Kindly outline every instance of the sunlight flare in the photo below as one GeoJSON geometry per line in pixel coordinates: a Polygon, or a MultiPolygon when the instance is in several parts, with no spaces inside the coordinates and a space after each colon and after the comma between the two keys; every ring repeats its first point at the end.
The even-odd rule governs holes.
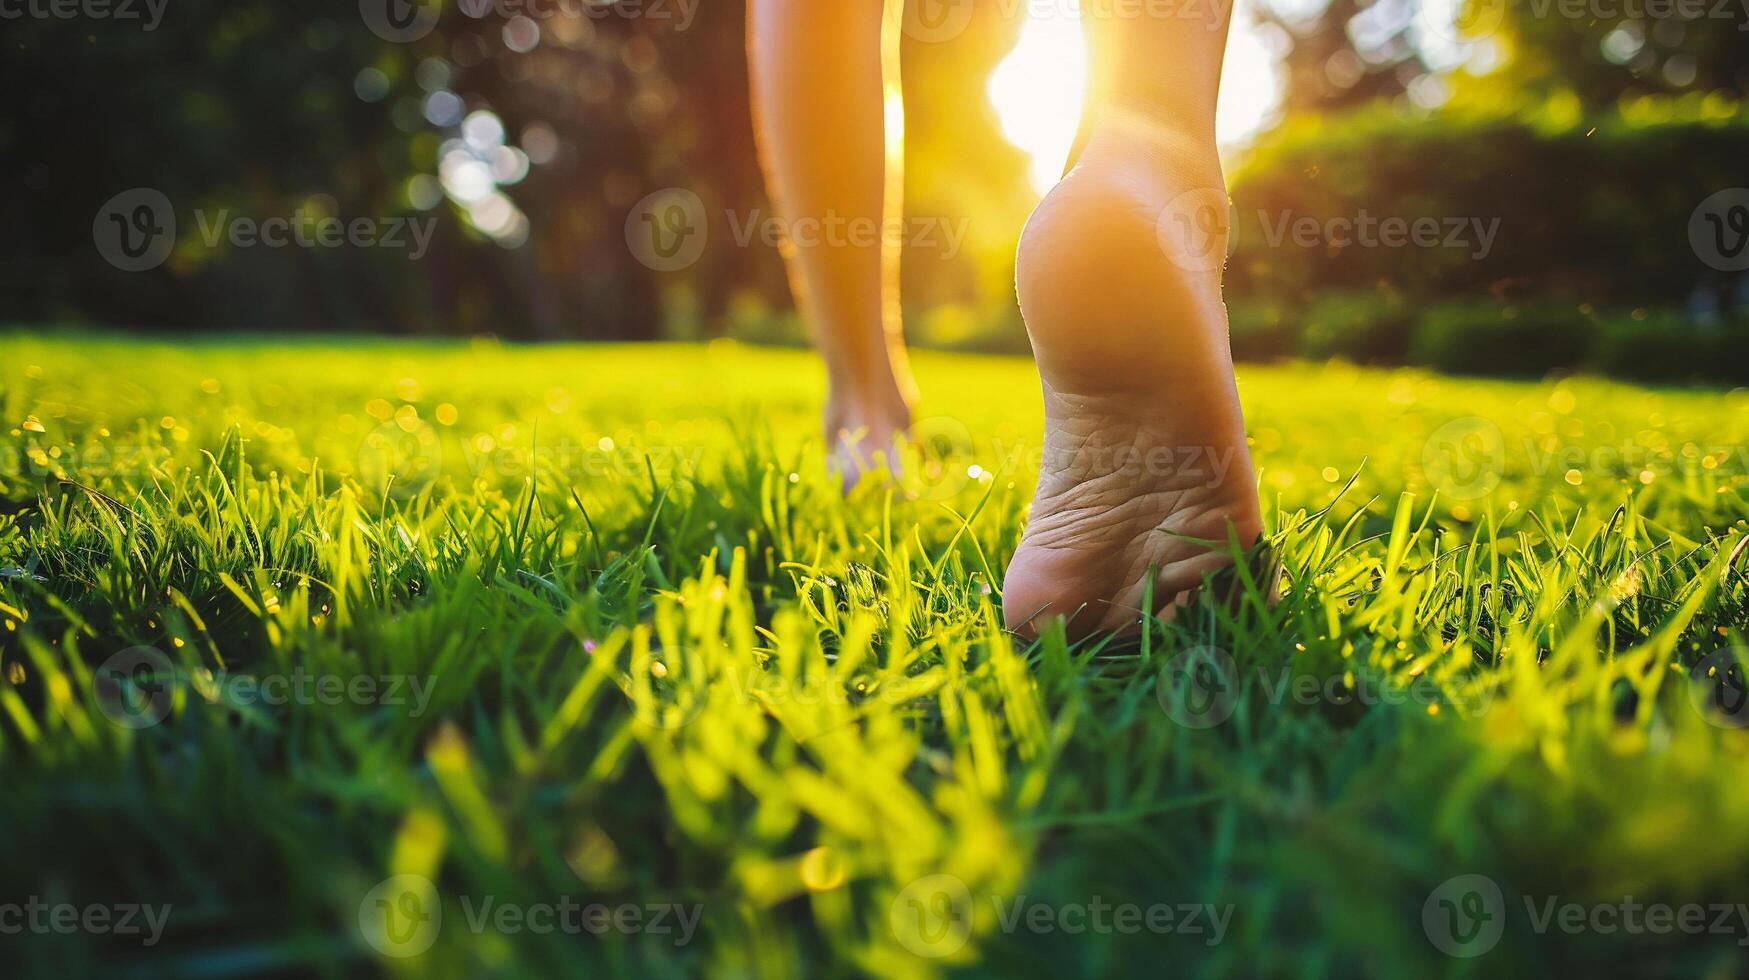
{"type": "Polygon", "coordinates": [[[1015,47],[991,75],[988,92],[1007,140],[1030,155],[1029,181],[1040,194],[1049,189],[1060,176],[1075,136],[1087,87],[1087,54],[1077,10],[1075,16],[1028,17],[1015,47]]]}
{"type": "MultiPolygon", "coordinates": [[[[1088,80],[1088,56],[1076,0],[1061,4],[1046,5],[1029,14],[1014,47],[992,73],[987,90],[1006,140],[1029,155],[1029,181],[1041,195],[1058,180],[1073,142],[1083,108],[1088,80]]],[[[1221,93],[1217,110],[1217,140],[1224,146],[1242,146],[1272,123],[1281,101],[1279,55],[1272,47],[1272,37],[1256,27],[1249,9],[1251,0],[1237,0],[1224,62],[1221,93]]],[[[1187,29],[1206,29],[1203,25],[1187,22],[1187,29]]]]}

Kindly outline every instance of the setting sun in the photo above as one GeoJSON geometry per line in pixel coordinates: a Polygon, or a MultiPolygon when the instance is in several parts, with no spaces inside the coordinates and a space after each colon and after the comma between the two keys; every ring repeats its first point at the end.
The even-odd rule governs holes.
{"type": "Polygon", "coordinates": [[[1031,16],[1024,25],[1015,48],[992,74],[988,90],[1006,138],[1031,156],[1029,179],[1041,193],[1057,181],[1072,144],[1083,105],[1087,80],[1087,53],[1078,17],[1059,14],[1047,17],[1031,16]]]}
{"type": "MultiPolygon", "coordinates": [[[[1087,55],[1076,0],[1042,6],[1027,17],[1014,48],[991,75],[988,91],[1006,139],[1030,155],[1029,179],[1041,194],[1059,178],[1077,129],[1084,101],[1088,74],[1087,55]]],[[[1253,24],[1248,0],[1236,2],[1223,70],[1222,86],[1217,113],[1217,137],[1224,146],[1244,144],[1269,122],[1280,100],[1276,59],[1253,24]]]]}

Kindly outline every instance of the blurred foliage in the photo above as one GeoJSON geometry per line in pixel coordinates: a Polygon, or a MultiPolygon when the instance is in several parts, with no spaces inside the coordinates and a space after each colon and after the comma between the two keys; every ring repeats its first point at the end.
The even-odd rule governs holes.
{"type": "Polygon", "coordinates": [[[1502,308],[1491,305],[1430,310],[1417,327],[1410,351],[1415,361],[1452,373],[1471,374],[1505,373],[1538,376],[1582,363],[1595,341],[1594,322],[1580,311],[1562,307],[1502,308]]]}
{"type": "Polygon", "coordinates": [[[1473,300],[1414,305],[1397,293],[1355,291],[1319,294],[1306,306],[1283,300],[1234,300],[1229,309],[1233,350],[1238,360],[1266,362],[1298,357],[1319,360],[1334,358],[1369,365],[1425,365],[1456,374],[1536,377],[1552,371],[1590,371],[1647,382],[1749,384],[1749,315],[1697,321],[1683,314],[1644,310],[1600,313],[1587,306],[1563,305],[1546,299],[1520,304],[1473,300]]]}
{"type": "Polygon", "coordinates": [[[7,20],[0,83],[13,105],[0,120],[0,171],[15,179],[8,202],[16,234],[6,236],[0,280],[12,316],[91,319],[109,322],[248,325],[259,320],[398,325],[426,306],[407,278],[393,273],[404,255],[299,250],[303,253],[178,253],[160,273],[133,276],[108,266],[92,246],[92,219],[110,196],[133,187],[157,187],[179,206],[184,236],[196,240],[192,208],[228,208],[260,215],[288,215],[318,194],[330,195],[342,215],[402,213],[401,181],[419,167],[410,133],[394,127],[385,108],[362,103],[352,92],[354,75],[376,64],[410,86],[410,57],[364,30],[355,5],[178,0],[153,32],[123,21],[7,20]]]}
{"type": "MultiPolygon", "coordinates": [[[[765,243],[738,247],[723,216],[732,208],[742,221],[768,211],[753,147],[746,81],[742,0],[697,5],[691,21],[631,4],[526,7],[444,4],[434,31],[408,44],[384,40],[367,27],[358,2],[318,0],[290,5],[254,0],[178,0],[152,31],[122,20],[8,19],[0,79],[18,106],[0,122],[0,172],[21,176],[12,215],[29,234],[7,238],[0,274],[7,318],[171,327],[283,328],[646,338],[671,330],[709,335],[788,303],[780,259],[765,243]],[[416,262],[400,249],[239,247],[204,242],[197,217],[289,217],[301,209],[312,216],[436,218],[431,251],[416,262]],[[92,219],[114,194],[139,186],[163,191],[177,210],[177,248],[166,265],[145,273],[121,273],[92,247],[92,219]],[[713,223],[710,243],[696,265],[677,273],[656,273],[637,262],[623,236],[628,216],[646,194],[674,186],[698,193],[713,223]],[[480,165],[504,163],[496,183],[477,187],[480,165]],[[468,119],[482,122],[486,143],[464,139],[468,119]],[[452,178],[456,168],[470,169],[468,187],[452,178]]],[[[914,207],[924,214],[977,214],[965,255],[910,263],[906,283],[921,297],[943,301],[1000,281],[1027,202],[1024,158],[1001,140],[981,86],[1019,25],[990,6],[955,43],[907,46],[914,207]]]]}
{"type": "Polygon", "coordinates": [[[1643,97],[1602,115],[1586,117],[1571,98],[1514,109],[1449,109],[1437,113],[1409,112],[1378,106],[1335,119],[1308,115],[1291,120],[1254,148],[1232,179],[1237,220],[1227,282],[1234,293],[1305,297],[1326,289],[1392,289],[1417,297],[1550,294],[1592,304],[1683,304],[1697,287],[1728,289],[1736,282],[1701,263],[1688,241],[1688,217],[1708,193],[1740,183],[1749,150],[1749,118],[1736,100],[1693,94],[1675,99],[1643,97]],[[1323,236],[1306,248],[1290,232],[1297,222],[1353,221],[1365,217],[1436,221],[1439,241],[1430,247],[1349,244],[1323,236]]]}
{"type": "Polygon", "coordinates": [[[1309,11],[1299,4],[1265,2],[1257,8],[1258,20],[1274,29],[1270,35],[1282,49],[1283,107],[1287,112],[1335,111],[1362,106],[1376,100],[1397,98],[1408,92],[1410,84],[1430,71],[1411,36],[1410,28],[1416,5],[1408,0],[1329,0],[1309,11]]]}
{"type": "Polygon", "coordinates": [[[1717,324],[1721,313],[1749,311],[1749,278],[1717,271],[1701,261],[1689,239],[1689,217],[1708,194],[1742,184],[1749,151],[1749,48],[1740,41],[1749,16],[1740,4],[1585,4],[1571,0],[1468,0],[1455,27],[1435,32],[1439,58],[1394,60],[1405,37],[1416,37],[1414,6],[1381,1],[1350,6],[1336,0],[1290,18],[1266,8],[1265,19],[1292,33],[1286,119],[1239,159],[1232,178],[1234,241],[1228,276],[1235,353],[1241,358],[1340,357],[1371,363],[1423,363],[1466,372],[1520,374],[1585,367],[1642,379],[1743,381],[1741,331],[1717,324]],[[1389,244],[1377,232],[1384,219],[1436,222],[1438,244],[1389,244]],[[1356,227],[1371,221],[1372,240],[1362,241],[1356,227]],[[1445,70],[1423,74],[1428,59],[1445,70]]]}
{"type": "Polygon", "coordinates": [[[1590,364],[1610,376],[1645,381],[1663,381],[1697,379],[1749,384],[1749,319],[1699,326],[1671,314],[1613,318],[1604,323],[1590,364]]]}
{"type": "Polygon", "coordinates": [[[1741,98],[1749,94],[1749,44],[1744,43],[1744,31],[1749,29],[1749,9],[1740,3],[1714,0],[1674,0],[1664,3],[1621,3],[1563,0],[1469,0],[1478,25],[1498,23],[1497,36],[1503,47],[1500,70],[1488,76],[1489,88],[1544,97],[1572,92],[1589,108],[1600,109],[1639,95],[1722,92],[1741,98]],[[1487,5],[1498,9],[1495,16],[1482,12],[1487,5]],[[1562,13],[1577,8],[1579,16],[1562,13]]]}
{"type": "MultiPolygon", "coordinates": [[[[752,144],[740,0],[697,5],[693,18],[634,16],[629,2],[570,12],[444,3],[435,31],[407,45],[380,39],[348,0],[279,4],[257,0],[185,0],[170,7],[152,32],[118,20],[10,19],[0,77],[16,106],[0,123],[0,171],[18,178],[0,278],[5,319],[197,328],[292,328],[610,338],[735,336],[800,342],[777,251],[758,239],[742,247],[724,224],[769,213],[752,144]],[[343,218],[409,216],[436,222],[429,255],[373,248],[240,248],[203,242],[195,213],[265,218],[302,212],[343,218]],[[91,220],[111,196],[137,186],[161,189],[178,209],[179,245],[161,269],[118,272],[93,249],[91,220]],[[698,194],[713,228],[702,257],[683,272],[654,272],[638,262],[625,242],[625,224],[648,193],[677,186],[698,194]]],[[[1611,5],[1612,16],[1573,16],[1575,0],[1528,0],[1466,7],[1467,41],[1428,31],[1423,7],[1412,0],[1276,1],[1252,11],[1284,65],[1284,121],[1232,160],[1237,242],[1229,273],[1240,356],[1333,355],[1391,363],[1408,354],[1409,321],[1400,315],[1366,339],[1348,322],[1361,295],[1413,309],[1451,299],[1661,310],[1749,303],[1749,285],[1701,265],[1686,241],[1686,218],[1706,192],[1740,184],[1749,149],[1743,7],[1611,5]],[[1302,246],[1275,233],[1286,222],[1364,217],[1499,222],[1487,249],[1302,246]],[[1244,318],[1263,308],[1311,315],[1305,323],[1244,318]]],[[[1012,248],[1031,200],[1025,156],[1002,139],[984,84],[1017,35],[1024,5],[978,0],[966,31],[948,43],[904,43],[908,211],[914,218],[965,223],[962,249],[909,249],[903,269],[909,333],[921,343],[961,349],[1025,350],[1012,299],[1012,248]]]]}
{"type": "Polygon", "coordinates": [[[1304,332],[1298,351],[1301,355],[1318,359],[1341,356],[1360,363],[1402,363],[1414,314],[1400,294],[1379,291],[1354,293],[1334,292],[1317,297],[1303,316],[1304,332]]]}

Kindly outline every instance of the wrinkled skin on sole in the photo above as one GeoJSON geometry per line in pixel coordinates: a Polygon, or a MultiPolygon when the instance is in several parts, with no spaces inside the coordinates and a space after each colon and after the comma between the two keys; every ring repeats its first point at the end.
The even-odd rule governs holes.
{"type": "Polygon", "coordinates": [[[1155,612],[1181,603],[1211,574],[1231,564],[1231,539],[1249,547],[1260,534],[1261,518],[1234,378],[1220,287],[1220,264],[1225,252],[1225,194],[1217,158],[1192,144],[1095,138],[1078,166],[1039,206],[1023,233],[1017,264],[1017,288],[1042,378],[1046,418],[1041,474],[1026,530],[1006,575],[1003,606],[1009,628],[1031,635],[1053,617],[1066,617],[1071,636],[1130,628],[1139,622],[1151,580],[1155,612]]]}

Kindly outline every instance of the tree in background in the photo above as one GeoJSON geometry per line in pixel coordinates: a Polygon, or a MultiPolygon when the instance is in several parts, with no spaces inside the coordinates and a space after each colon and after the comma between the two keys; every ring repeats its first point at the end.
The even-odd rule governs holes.
{"type": "Polygon", "coordinates": [[[1497,40],[1505,49],[1499,70],[1488,75],[1489,87],[1543,98],[1564,92],[1576,95],[1588,111],[1607,109],[1623,99],[1641,95],[1720,92],[1741,99],[1749,94],[1749,14],[1741,3],[1720,3],[1715,0],[1673,0],[1647,3],[1589,2],[1579,6],[1580,17],[1567,14],[1574,0],[1471,0],[1471,18],[1487,40],[1497,40]]]}
{"type": "Polygon", "coordinates": [[[627,16],[507,17],[490,4],[445,5],[432,31],[401,40],[371,28],[358,2],[295,4],[185,0],[169,7],[153,31],[120,21],[73,22],[44,18],[9,22],[1,79],[24,107],[0,128],[6,171],[26,176],[18,213],[31,236],[8,238],[5,276],[10,317],[148,325],[502,332],[510,335],[640,337],[658,336],[662,320],[653,273],[633,260],[620,231],[627,210],[674,138],[662,110],[681,101],[661,70],[655,41],[664,24],[627,16]],[[220,220],[301,215],[416,219],[436,229],[428,252],[415,261],[407,249],[235,247],[207,231],[220,220]],[[111,194],[137,186],[159,189],[174,203],[177,247],[162,267],[124,273],[104,263],[92,243],[92,218],[111,194]]]}
{"type": "Polygon", "coordinates": [[[1410,0],[1331,0],[1308,12],[1277,0],[1261,4],[1256,12],[1260,23],[1274,27],[1287,41],[1282,57],[1282,72],[1286,80],[1282,105],[1286,113],[1340,111],[1404,95],[1415,80],[1430,71],[1414,42],[1411,27],[1416,8],[1410,0]]]}
{"type": "MultiPolygon", "coordinates": [[[[609,4],[504,4],[483,0],[438,0],[426,8],[382,0],[383,14],[435,15],[412,32],[373,28],[359,0],[178,0],[149,31],[138,22],[31,17],[6,21],[0,80],[17,107],[0,122],[0,171],[15,177],[10,212],[22,233],[0,245],[4,319],[194,328],[320,328],[547,337],[649,338],[690,322],[695,333],[721,334],[741,297],[770,312],[788,304],[781,262],[765,241],[739,242],[725,222],[769,215],[751,139],[741,0],[696,5],[691,20],[680,20],[680,5],[609,4]],[[210,232],[213,221],[301,215],[417,219],[435,227],[428,252],[414,262],[406,249],[237,247],[210,232]],[[155,188],[171,200],[177,219],[174,251],[160,267],[127,273],[104,261],[93,242],[93,220],[112,195],[134,188],[155,188]],[[668,187],[696,192],[713,224],[708,248],[684,269],[651,269],[629,249],[625,229],[645,196],[668,187]]],[[[987,71],[1013,38],[1014,19],[986,16],[953,44],[909,44],[905,57],[924,84],[909,89],[914,204],[935,214],[954,215],[962,197],[979,204],[985,256],[1010,249],[1026,204],[1022,161],[1003,147],[982,95],[987,71]]],[[[1007,274],[925,255],[906,267],[907,285],[931,302],[969,299],[1007,274]]]]}
{"type": "Polygon", "coordinates": [[[178,0],[150,32],[134,21],[27,18],[6,21],[0,85],[14,105],[0,120],[0,173],[7,174],[9,226],[0,273],[9,318],[80,319],[127,324],[314,322],[395,325],[412,297],[389,255],[339,257],[332,249],[239,253],[203,243],[194,213],[265,216],[330,211],[346,216],[399,214],[401,183],[416,167],[409,133],[353,93],[358,70],[373,63],[400,74],[406,56],[358,25],[356,6],[333,1],[325,13],[307,4],[178,0]],[[136,187],[157,188],[173,202],[181,219],[176,252],[155,272],[125,273],[104,262],[93,245],[93,219],[111,195],[136,187]]]}

